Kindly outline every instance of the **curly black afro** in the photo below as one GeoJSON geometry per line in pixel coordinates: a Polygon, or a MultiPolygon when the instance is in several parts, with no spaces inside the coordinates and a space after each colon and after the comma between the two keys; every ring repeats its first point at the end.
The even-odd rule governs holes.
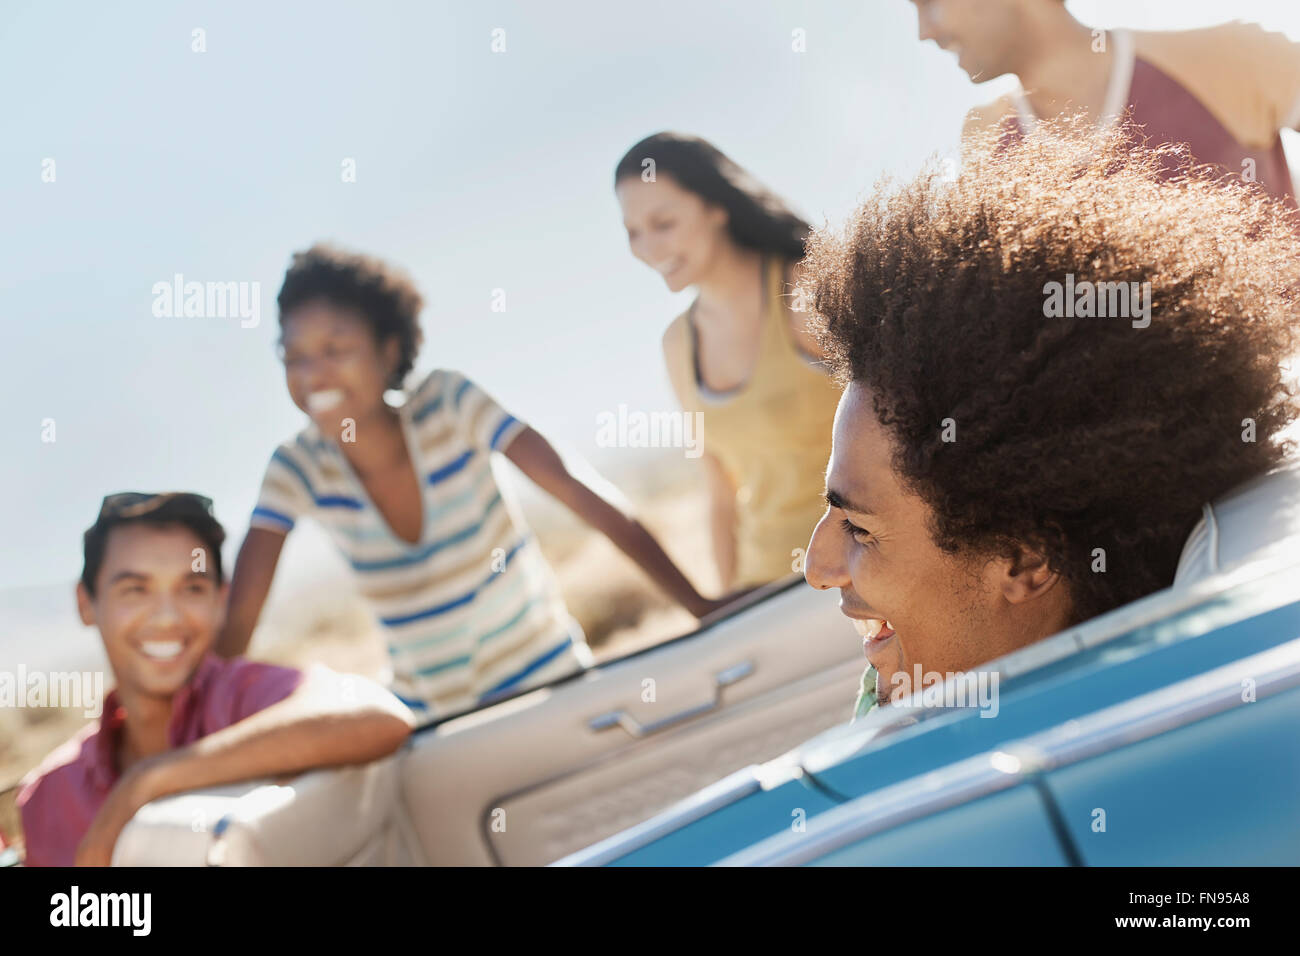
{"type": "Polygon", "coordinates": [[[1279,365],[1297,350],[1296,298],[1300,285],[1300,242],[1291,213],[1253,188],[1193,167],[1178,147],[1135,148],[1131,128],[1098,133],[1076,118],[1042,125],[1015,144],[992,132],[974,144],[955,182],[933,167],[903,186],[886,183],[853,214],[844,231],[820,230],[810,239],[804,284],[814,291],[820,338],[840,379],[867,387],[877,416],[895,441],[892,465],[900,480],[930,506],[935,543],[949,552],[1018,555],[1026,546],[1040,551],[1068,584],[1078,622],[1171,584],[1183,543],[1207,502],[1276,465],[1293,449],[1278,433],[1299,415],[1295,388],[1279,365]],[[1049,289],[1085,281],[1150,283],[1149,319],[1084,315],[1050,302],[1049,289]],[[1105,574],[1092,569],[1097,548],[1105,549],[1105,574]]]}
{"type": "Polygon", "coordinates": [[[356,309],[370,325],[378,343],[382,343],[395,336],[399,344],[399,358],[389,388],[400,389],[413,366],[423,338],[418,319],[423,302],[412,279],[403,272],[378,259],[346,251],[328,244],[317,243],[305,251],[294,254],[277,299],[281,324],[289,312],[302,304],[323,299],[335,305],[356,309]]]}

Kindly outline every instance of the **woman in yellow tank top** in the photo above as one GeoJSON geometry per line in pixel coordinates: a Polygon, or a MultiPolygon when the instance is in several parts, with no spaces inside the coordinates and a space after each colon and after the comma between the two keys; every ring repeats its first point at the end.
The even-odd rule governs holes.
{"type": "Polygon", "coordinates": [[[822,367],[820,349],[807,328],[808,313],[795,290],[808,225],[711,144],[699,138],[661,132],[633,146],[616,167],[615,186],[633,254],[660,273],[671,292],[694,286],[698,293],[689,310],[669,324],[662,343],[670,380],[685,411],[703,414],[703,458],[708,468],[715,558],[723,588],[742,588],[802,570],[801,555],[826,506],[822,495],[834,413],[840,392],[822,367]]]}

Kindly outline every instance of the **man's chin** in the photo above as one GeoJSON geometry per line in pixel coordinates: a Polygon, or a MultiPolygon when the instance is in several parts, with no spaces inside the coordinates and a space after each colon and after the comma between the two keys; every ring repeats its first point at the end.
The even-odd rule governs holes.
{"type": "Polygon", "coordinates": [[[882,641],[864,640],[864,649],[866,659],[882,678],[899,670],[903,667],[903,655],[897,632],[882,641]]]}
{"type": "Polygon", "coordinates": [[[151,664],[143,664],[134,668],[131,675],[131,684],[139,695],[160,698],[170,698],[190,681],[198,668],[202,655],[161,666],[151,664]]]}
{"type": "Polygon", "coordinates": [[[161,701],[170,700],[188,682],[188,678],[178,682],[174,681],[138,680],[133,683],[136,698],[146,698],[161,701]]]}

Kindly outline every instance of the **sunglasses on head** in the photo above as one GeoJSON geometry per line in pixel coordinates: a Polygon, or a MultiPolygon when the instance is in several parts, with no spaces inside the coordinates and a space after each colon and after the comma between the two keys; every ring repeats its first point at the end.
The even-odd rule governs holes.
{"type": "Polygon", "coordinates": [[[213,501],[206,496],[185,492],[154,493],[122,492],[105,496],[101,504],[100,518],[134,517],[147,513],[172,502],[182,505],[187,505],[211,515],[213,507],[213,501]]]}

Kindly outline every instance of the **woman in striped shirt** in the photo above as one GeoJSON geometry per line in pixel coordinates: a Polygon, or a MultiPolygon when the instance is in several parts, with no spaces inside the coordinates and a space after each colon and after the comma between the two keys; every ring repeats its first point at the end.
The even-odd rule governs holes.
{"type": "Polygon", "coordinates": [[[726,603],[701,596],[642,525],[574,476],[545,438],[501,408],[488,394],[459,372],[436,369],[396,408],[383,401],[386,389],[402,387],[419,347],[421,298],[409,278],[377,260],[319,245],[295,256],[278,297],[283,358],[290,397],[311,419],[305,429],[274,452],[232,578],[229,610],[218,652],[230,657],[245,650],[269,590],[283,541],[298,519],[310,515],[323,525],[348,561],[386,629],[396,692],[426,720],[574,672],[590,663],[590,654],[525,523],[492,477],[491,454],[500,451],[535,482],[608,537],[671,596],[698,617],[726,603]]]}

